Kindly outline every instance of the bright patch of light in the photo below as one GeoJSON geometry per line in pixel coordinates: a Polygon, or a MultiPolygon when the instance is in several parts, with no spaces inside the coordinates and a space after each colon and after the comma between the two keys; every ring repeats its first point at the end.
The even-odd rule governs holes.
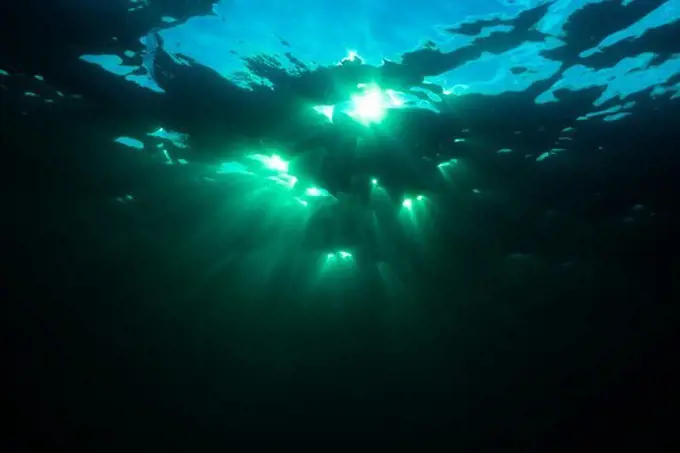
{"type": "Polygon", "coordinates": [[[374,178],[372,180],[371,178],[371,183],[372,185],[376,185],[378,184],[378,180],[374,178]]]}
{"type": "Polygon", "coordinates": [[[294,176],[284,173],[274,176],[270,176],[268,179],[272,180],[280,184],[289,188],[293,188],[298,182],[298,178],[294,176]]]}
{"type": "Polygon", "coordinates": [[[315,184],[303,175],[292,175],[288,169],[294,165],[287,160],[283,154],[271,153],[258,153],[244,155],[242,160],[223,163],[216,168],[216,173],[229,177],[233,174],[239,173],[253,179],[240,179],[247,191],[254,190],[264,193],[269,193],[278,198],[273,198],[282,206],[299,205],[305,207],[325,202],[333,196],[325,189],[315,184]]]}
{"type": "Polygon", "coordinates": [[[437,167],[441,169],[446,167],[453,166],[458,164],[458,160],[456,159],[451,159],[451,160],[438,164],[437,167]]]}
{"type": "Polygon", "coordinates": [[[335,107],[331,105],[321,105],[319,106],[315,106],[314,109],[316,112],[321,114],[327,117],[329,121],[331,121],[332,123],[334,110],[335,107]]]}
{"type": "Polygon", "coordinates": [[[289,168],[289,163],[276,154],[269,156],[258,154],[254,154],[251,158],[261,162],[265,165],[268,169],[285,173],[287,173],[289,168]]]}
{"type": "Polygon", "coordinates": [[[347,260],[351,260],[353,257],[351,253],[347,251],[341,250],[340,251],[328,253],[326,256],[327,260],[332,261],[338,259],[347,260]]]}
{"type": "Polygon", "coordinates": [[[337,275],[338,272],[342,273],[353,270],[355,266],[353,254],[345,250],[334,251],[336,252],[327,253],[322,260],[320,268],[321,275],[337,275]]]}
{"type": "Polygon", "coordinates": [[[154,131],[147,133],[147,135],[153,137],[169,141],[179,148],[188,148],[187,142],[189,137],[187,134],[180,133],[175,131],[168,131],[161,127],[154,131]]]}
{"type": "Polygon", "coordinates": [[[414,197],[416,198],[405,198],[402,203],[402,207],[407,209],[409,210],[413,208],[414,206],[414,202],[416,201],[421,202],[427,199],[424,195],[418,195],[414,197]]]}
{"type": "Polygon", "coordinates": [[[137,139],[130,137],[126,136],[117,137],[114,141],[115,142],[134,149],[140,150],[144,149],[144,143],[137,139]]]}
{"type": "Polygon", "coordinates": [[[362,62],[362,60],[358,53],[356,51],[350,50],[347,55],[347,56],[342,59],[338,64],[338,65],[342,65],[347,62],[353,62],[357,61],[362,62]]]}
{"type": "Polygon", "coordinates": [[[465,94],[470,91],[470,86],[466,84],[457,84],[451,89],[444,89],[443,92],[444,95],[448,95],[452,94],[456,96],[460,96],[465,94]]]}
{"type": "Polygon", "coordinates": [[[400,98],[398,93],[393,90],[389,89],[385,92],[389,98],[392,105],[392,106],[399,107],[403,105],[404,101],[400,98]]]}
{"type": "Polygon", "coordinates": [[[380,122],[386,114],[388,109],[393,108],[399,108],[403,107],[405,103],[403,94],[392,90],[381,90],[376,84],[358,84],[356,87],[365,91],[361,94],[352,96],[349,108],[345,110],[348,115],[357,121],[365,125],[380,122]]]}
{"type": "Polygon", "coordinates": [[[318,188],[319,187],[311,187],[307,189],[306,188],[305,195],[312,197],[319,197],[328,196],[329,194],[326,190],[318,188]]]}
{"type": "Polygon", "coordinates": [[[352,97],[352,108],[349,115],[358,121],[364,124],[367,124],[381,121],[384,117],[386,112],[385,97],[379,88],[372,88],[362,95],[357,95],[352,97]]]}
{"type": "Polygon", "coordinates": [[[162,149],[161,154],[163,158],[165,164],[170,165],[174,164],[174,163],[171,157],[166,149],[162,149]]]}

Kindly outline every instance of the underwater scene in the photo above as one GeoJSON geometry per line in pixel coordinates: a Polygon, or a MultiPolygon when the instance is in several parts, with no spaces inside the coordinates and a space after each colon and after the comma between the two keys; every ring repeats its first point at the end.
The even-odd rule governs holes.
{"type": "Polygon", "coordinates": [[[671,438],[675,306],[680,298],[679,194],[680,160],[680,0],[27,0],[0,5],[0,145],[6,158],[5,272],[13,383],[10,393],[16,427],[9,451],[45,449],[224,451],[275,451],[289,446],[342,451],[596,451],[629,448],[654,452],[671,438]]]}

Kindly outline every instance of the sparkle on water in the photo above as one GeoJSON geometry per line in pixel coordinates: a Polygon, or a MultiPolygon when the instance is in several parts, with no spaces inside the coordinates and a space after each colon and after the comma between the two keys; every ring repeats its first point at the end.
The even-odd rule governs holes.
{"type": "Polygon", "coordinates": [[[369,125],[373,123],[378,123],[382,121],[387,113],[387,109],[401,106],[403,103],[392,90],[383,91],[381,88],[373,84],[368,85],[360,84],[357,88],[364,89],[364,93],[351,96],[351,106],[347,113],[357,121],[365,125],[369,125]]]}
{"type": "MultiPolygon", "coordinates": [[[[433,36],[433,23],[444,17],[437,1],[429,5],[421,23],[406,9],[392,9],[389,20],[405,39],[392,36],[358,52],[350,49],[338,64],[337,30],[343,32],[341,49],[358,44],[350,36],[365,36],[363,28],[374,29],[369,19],[347,14],[347,22],[335,11],[339,8],[352,8],[351,2],[344,4],[315,0],[298,12],[304,17],[293,28],[276,7],[253,10],[243,2],[216,1],[211,15],[178,22],[168,15],[161,19],[167,26],[160,32],[171,58],[181,53],[213,69],[240,86],[275,86],[243,66],[244,56],[284,54],[277,43],[271,44],[272,29],[289,41],[307,44],[295,50],[303,63],[318,61],[320,66],[378,64],[402,55],[418,42],[433,41],[444,53],[455,50],[437,34],[433,36]],[[313,33],[302,24],[310,24],[329,33],[313,33]],[[268,25],[256,28],[246,26],[254,19],[268,25]],[[234,75],[244,73],[249,82],[242,85],[234,75]],[[245,47],[231,53],[235,43],[244,43],[245,47]],[[305,40],[304,36],[320,36],[319,40],[305,40]]],[[[545,42],[523,42],[506,52],[495,54],[484,53],[477,59],[433,77],[427,77],[425,82],[441,89],[438,93],[418,87],[403,87],[405,93],[382,89],[374,83],[359,84],[357,93],[346,95],[345,102],[312,107],[332,123],[335,111],[341,111],[366,127],[381,123],[390,109],[404,108],[406,98],[409,107],[448,106],[453,97],[474,94],[494,95],[525,90],[534,83],[549,80],[558,72],[561,62],[544,57],[545,50],[563,46],[559,39],[569,18],[585,5],[603,0],[581,0],[577,2],[553,2],[534,27],[546,36],[545,42]],[[530,69],[518,77],[508,70],[517,65],[519,59],[530,69]],[[405,95],[419,90],[429,101],[405,95]]],[[[297,173],[294,162],[287,161],[284,149],[275,151],[260,149],[239,159],[217,165],[210,180],[226,179],[242,189],[244,206],[258,206],[258,212],[267,212],[276,227],[292,217],[299,223],[306,222],[316,206],[338,201],[307,175],[297,173]]],[[[669,80],[680,71],[680,57],[674,56],[659,64],[653,64],[654,54],[647,52],[620,61],[610,68],[595,69],[578,64],[563,72],[555,82],[535,99],[536,104],[558,102],[555,90],[577,90],[593,87],[606,88],[593,106],[598,110],[579,117],[578,122],[600,117],[603,121],[616,121],[630,114],[634,102],[612,106],[603,104],[653,87],[652,95],[680,96],[680,85],[669,80]]],[[[625,39],[635,40],[646,32],[677,19],[680,0],[668,0],[631,26],[605,37],[592,48],[583,50],[582,58],[602,51],[625,39]]],[[[126,51],[119,55],[82,55],[81,59],[149,89],[162,93],[146,65],[131,66],[135,51],[126,51]]],[[[471,170],[464,159],[452,159],[438,164],[439,176],[453,187],[466,189],[466,193],[478,196],[483,192],[470,184],[471,170]]],[[[412,193],[396,203],[401,219],[414,225],[428,221],[431,199],[412,193]]],[[[149,138],[162,140],[179,148],[188,147],[187,136],[160,128],[142,140],[124,136],[114,139],[120,145],[142,151],[149,138]]],[[[355,264],[354,253],[347,250],[318,251],[324,272],[352,268],[355,264]]],[[[463,21],[487,7],[484,2],[461,2],[462,17],[449,19],[463,21]]],[[[498,2],[508,14],[541,1],[524,0],[520,2],[498,2]]],[[[374,177],[371,194],[377,200],[393,202],[374,177]]],[[[154,45],[143,37],[139,42],[146,48],[136,53],[153,62],[154,45]]],[[[565,148],[553,148],[531,156],[539,162],[562,153],[565,148]]],[[[176,159],[163,147],[159,153],[169,163],[189,164],[186,159],[176,159]]],[[[447,33],[445,38],[467,46],[471,37],[447,33]]],[[[130,0],[131,13],[149,6],[149,0],[130,0]]],[[[472,146],[462,137],[455,137],[451,144],[460,147],[472,146]]],[[[237,223],[233,214],[247,209],[231,210],[228,223],[237,223]]],[[[511,148],[501,148],[497,154],[511,153],[511,148]]],[[[377,4],[390,7],[386,0],[377,0],[377,4]]],[[[279,5],[273,0],[266,0],[263,4],[279,5]]],[[[36,98],[37,93],[30,91],[25,96],[36,98]]],[[[9,77],[9,72],[0,70],[0,76],[9,77]]],[[[493,31],[487,27],[480,35],[493,31]]],[[[511,32],[509,28],[496,33],[511,32]]]]}

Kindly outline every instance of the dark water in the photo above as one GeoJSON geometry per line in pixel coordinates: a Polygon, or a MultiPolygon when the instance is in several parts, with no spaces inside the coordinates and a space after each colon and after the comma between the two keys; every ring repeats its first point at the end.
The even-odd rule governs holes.
{"type": "MultiPolygon", "coordinates": [[[[1,6],[0,66],[20,75],[2,79],[2,147],[6,174],[3,257],[10,352],[6,369],[11,424],[7,450],[137,449],[200,451],[267,448],[312,444],[317,448],[432,451],[602,451],[627,447],[646,452],[673,441],[675,331],[679,271],[677,191],[680,102],[642,92],[626,98],[637,102],[632,115],[617,121],[581,121],[565,152],[537,164],[536,159],[579,116],[589,113],[602,88],[559,93],[561,103],[535,104],[534,99],[552,83],[498,96],[466,95],[449,112],[394,111],[385,119],[392,133],[371,135],[350,121],[320,125],[300,112],[303,102],[336,102],[337,86],[354,85],[368,74],[393,87],[420,83],[423,76],[532,37],[533,9],[517,19],[513,36],[483,41],[475,48],[444,56],[417,51],[398,65],[336,67],[277,79],[277,90],[245,92],[201,65],[180,66],[160,50],[154,62],[163,97],[77,60],[116,33],[125,49],[156,24],[151,16],[131,19],[113,7],[83,8],[77,16],[62,3],[1,6]],[[337,197],[348,197],[346,212],[317,213],[301,224],[273,199],[254,195],[226,178],[211,184],[204,181],[219,162],[238,160],[231,148],[244,144],[283,143],[314,178],[337,197]],[[124,152],[111,138],[122,135],[141,136],[161,124],[190,135],[191,150],[174,149],[172,159],[189,159],[189,165],[164,165],[156,153],[124,152]],[[398,220],[403,213],[398,204],[368,207],[369,175],[378,175],[393,200],[422,192],[433,207],[416,233],[398,220]],[[354,266],[318,276],[318,256],[341,249],[353,251],[354,266]],[[440,181],[436,158],[457,159],[464,168],[449,185],[440,181]],[[361,232],[365,217],[375,214],[383,229],[361,232]],[[55,104],[32,104],[25,91],[56,99],[55,104]]],[[[584,10],[571,27],[580,31],[552,56],[568,64],[585,46],[582,38],[635,21],[660,2],[643,2],[627,16],[604,5],[584,10]]],[[[626,55],[653,51],[659,61],[680,52],[678,22],[633,42],[625,42],[593,64],[607,67],[626,55]]],[[[158,4],[159,13],[185,17],[209,10],[209,2],[158,4]]]]}

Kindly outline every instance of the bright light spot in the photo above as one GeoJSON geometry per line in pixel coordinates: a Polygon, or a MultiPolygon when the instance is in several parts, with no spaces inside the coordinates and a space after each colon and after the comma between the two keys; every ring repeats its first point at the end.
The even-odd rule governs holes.
{"type": "Polygon", "coordinates": [[[366,93],[362,95],[357,95],[352,97],[352,109],[349,113],[349,115],[364,124],[368,124],[382,120],[386,112],[386,103],[384,97],[384,95],[378,87],[368,89],[366,93]]]}
{"type": "Polygon", "coordinates": [[[288,172],[289,167],[289,163],[281,158],[281,157],[275,154],[271,156],[266,156],[257,154],[250,157],[261,162],[269,169],[285,173],[288,172]]]}
{"type": "Polygon", "coordinates": [[[347,56],[343,58],[342,59],[338,64],[340,66],[348,62],[354,62],[358,61],[361,64],[362,60],[357,51],[349,50],[347,56]]]}
{"type": "Polygon", "coordinates": [[[354,265],[354,257],[349,251],[340,250],[335,252],[327,253],[323,261],[321,269],[322,273],[344,271],[351,269],[354,265]]]}
{"type": "Polygon", "coordinates": [[[274,155],[266,161],[266,165],[271,169],[283,172],[288,172],[289,164],[280,157],[276,155],[274,155]]]}
{"type": "Polygon", "coordinates": [[[342,111],[357,121],[367,126],[371,123],[376,123],[382,120],[390,108],[400,108],[404,106],[405,102],[408,98],[403,93],[388,89],[384,91],[374,84],[359,83],[357,86],[364,93],[353,95],[351,98],[348,106],[343,107],[342,111]]]}
{"type": "Polygon", "coordinates": [[[424,200],[424,196],[422,195],[418,195],[417,198],[418,201],[420,201],[424,200]]]}
{"type": "Polygon", "coordinates": [[[332,122],[334,110],[334,106],[330,105],[331,106],[325,105],[321,105],[319,106],[315,106],[314,109],[316,112],[321,114],[327,117],[329,121],[331,121],[332,122]]]}
{"type": "Polygon", "coordinates": [[[451,160],[438,164],[438,168],[442,169],[443,168],[459,164],[457,159],[451,159],[451,160]]]}
{"type": "Polygon", "coordinates": [[[167,150],[165,149],[163,149],[161,153],[163,157],[164,161],[165,164],[170,165],[174,164],[174,163],[167,150]]]}
{"type": "Polygon", "coordinates": [[[373,185],[377,185],[378,184],[378,180],[374,178],[371,180],[371,184],[373,185]]]}
{"type": "Polygon", "coordinates": [[[327,195],[327,193],[325,190],[315,187],[310,187],[305,191],[305,195],[313,197],[319,197],[327,195]]]}
{"type": "Polygon", "coordinates": [[[320,265],[320,277],[327,276],[331,277],[348,276],[356,270],[356,263],[354,262],[354,258],[351,253],[345,250],[337,250],[337,251],[325,254],[325,258],[322,258],[320,265]]]}
{"type": "Polygon", "coordinates": [[[158,129],[152,132],[147,133],[147,135],[153,137],[169,141],[174,145],[179,148],[188,148],[187,142],[189,138],[188,134],[181,133],[174,131],[166,131],[163,127],[159,127],[158,129]]]}
{"type": "Polygon", "coordinates": [[[402,202],[402,206],[408,209],[411,209],[413,204],[413,203],[412,199],[408,198],[407,198],[402,202]]]}

